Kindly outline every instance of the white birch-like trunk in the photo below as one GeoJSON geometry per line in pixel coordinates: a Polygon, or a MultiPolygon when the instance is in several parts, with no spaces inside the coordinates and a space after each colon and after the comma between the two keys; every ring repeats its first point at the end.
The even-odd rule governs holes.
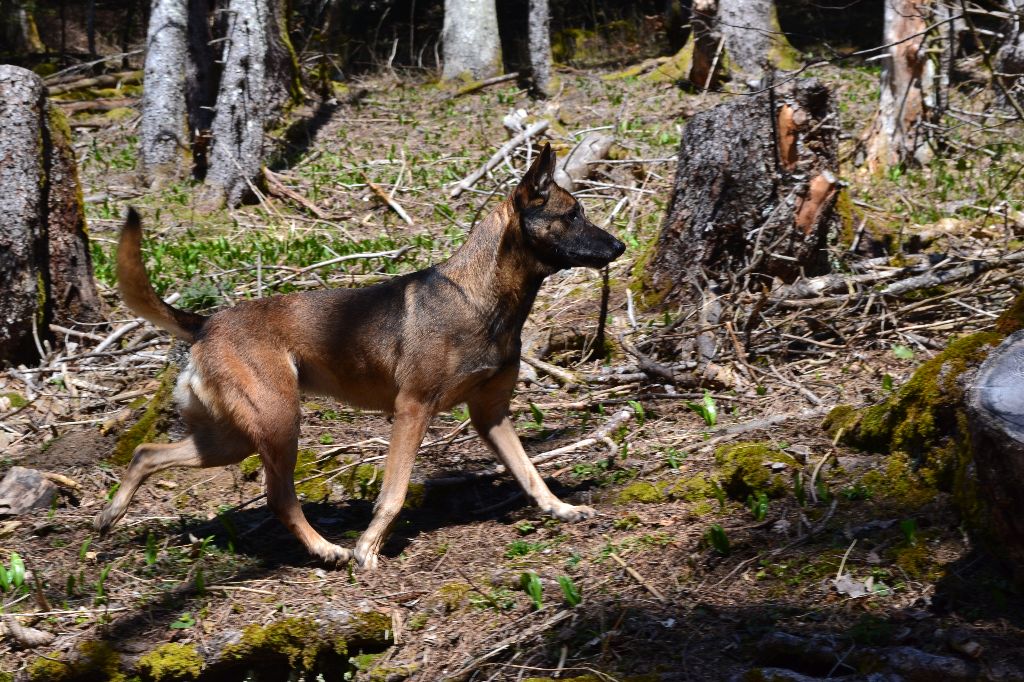
{"type": "Polygon", "coordinates": [[[467,74],[476,79],[488,78],[500,74],[502,67],[502,61],[495,0],[445,0],[444,24],[442,33],[444,64],[442,77],[447,80],[467,74]]]}
{"type": "Polygon", "coordinates": [[[272,0],[231,0],[228,9],[226,38],[224,42],[223,69],[211,131],[213,140],[206,180],[207,190],[203,200],[205,209],[225,204],[235,206],[250,198],[252,186],[259,184],[265,153],[264,133],[266,125],[279,114],[282,106],[289,97],[294,75],[288,47],[283,43],[284,19],[279,6],[272,0]]]}
{"type": "Polygon", "coordinates": [[[531,73],[531,82],[535,94],[546,97],[551,95],[551,56],[549,0],[529,0],[528,27],[528,51],[531,73]]]}
{"type": "Polygon", "coordinates": [[[863,138],[866,166],[872,172],[912,162],[925,163],[932,156],[923,124],[927,117],[931,93],[926,93],[926,87],[931,87],[934,80],[930,63],[925,52],[925,31],[931,12],[931,0],[885,0],[884,43],[890,46],[882,63],[879,107],[875,120],[863,138]]]}
{"type": "Polygon", "coordinates": [[[724,47],[733,67],[743,75],[754,76],[761,74],[765,61],[783,69],[794,69],[795,51],[781,32],[774,0],[719,0],[717,28],[724,39],[724,47]]]}
{"type": "Polygon", "coordinates": [[[148,28],[140,129],[140,157],[142,173],[147,183],[154,188],[162,187],[185,175],[188,163],[189,127],[186,104],[188,11],[187,0],[153,0],[148,28]]]}

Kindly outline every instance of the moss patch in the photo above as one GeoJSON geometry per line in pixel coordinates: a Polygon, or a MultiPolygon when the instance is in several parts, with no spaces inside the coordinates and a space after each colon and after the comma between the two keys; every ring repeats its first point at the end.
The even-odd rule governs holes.
{"type": "Polygon", "coordinates": [[[66,662],[62,662],[63,656],[61,652],[48,653],[46,658],[38,658],[28,666],[28,678],[34,682],[61,682],[82,679],[95,679],[107,682],[125,682],[126,677],[120,668],[120,656],[107,642],[88,640],[79,644],[77,655],[66,662]]]}
{"type": "Polygon", "coordinates": [[[293,667],[300,665],[305,669],[312,669],[319,656],[332,653],[341,656],[346,655],[348,651],[347,639],[340,637],[329,637],[324,634],[322,626],[311,619],[301,618],[288,618],[265,626],[251,625],[244,630],[240,641],[225,648],[221,656],[222,661],[244,661],[256,656],[279,656],[287,659],[293,667]]]}
{"type": "Polygon", "coordinates": [[[794,459],[769,443],[751,442],[741,442],[736,444],[720,446],[716,449],[715,456],[724,490],[731,499],[745,501],[748,496],[763,493],[771,497],[779,497],[785,494],[789,488],[791,472],[799,465],[794,459]],[[786,464],[786,469],[776,472],[768,465],[778,462],[786,464]]]}
{"type": "Polygon", "coordinates": [[[470,585],[464,582],[452,582],[441,586],[432,596],[430,601],[442,607],[447,614],[458,610],[466,604],[468,596],[472,589],[470,585]]]}
{"type": "Polygon", "coordinates": [[[203,660],[193,646],[170,642],[159,647],[141,657],[138,662],[138,668],[140,672],[146,675],[155,682],[176,682],[180,680],[194,680],[198,678],[203,666],[203,660]]]}
{"type": "Polygon", "coordinates": [[[8,400],[12,409],[17,409],[25,406],[29,403],[26,398],[19,394],[14,392],[7,392],[0,395],[8,400]]]}
{"type": "Polygon", "coordinates": [[[663,502],[667,500],[664,489],[668,484],[662,483],[657,484],[645,481],[638,481],[626,487],[620,492],[616,498],[616,502],[620,504],[624,504],[632,502],[651,503],[656,503],[663,502]]]}
{"type": "Polygon", "coordinates": [[[349,637],[349,641],[352,647],[379,649],[389,646],[393,642],[392,620],[389,615],[376,611],[367,611],[354,614],[346,627],[349,637]]]}
{"type": "Polygon", "coordinates": [[[153,442],[166,427],[166,422],[169,417],[173,389],[177,376],[177,368],[167,367],[159,376],[159,385],[140,418],[119,436],[110,460],[114,463],[123,465],[130,462],[136,447],[144,443],[153,442]]]}

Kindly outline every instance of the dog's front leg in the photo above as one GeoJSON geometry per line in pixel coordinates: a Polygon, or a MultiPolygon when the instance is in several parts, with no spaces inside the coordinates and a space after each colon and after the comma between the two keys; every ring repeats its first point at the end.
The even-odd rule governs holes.
{"type": "Polygon", "coordinates": [[[525,452],[509,416],[509,406],[518,368],[513,368],[499,375],[485,385],[468,403],[472,423],[484,441],[511,473],[527,494],[543,511],[563,521],[576,521],[593,516],[596,512],[588,506],[574,506],[562,501],[552,493],[525,452]]]}
{"type": "Polygon", "coordinates": [[[358,567],[365,570],[373,570],[377,567],[379,550],[404,503],[410,479],[414,459],[434,411],[432,405],[413,398],[404,397],[400,395],[397,399],[391,440],[384,470],[382,486],[374,507],[374,516],[369,526],[357,542],[354,554],[358,567]]]}

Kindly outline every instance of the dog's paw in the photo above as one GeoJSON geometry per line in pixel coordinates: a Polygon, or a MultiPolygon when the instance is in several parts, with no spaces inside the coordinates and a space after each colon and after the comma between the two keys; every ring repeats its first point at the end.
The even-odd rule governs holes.
{"type": "Polygon", "coordinates": [[[379,559],[376,552],[369,551],[364,553],[357,547],[354,555],[356,563],[356,568],[361,571],[372,572],[376,571],[379,565],[379,559]]]}
{"type": "Polygon", "coordinates": [[[313,552],[315,556],[327,566],[338,567],[348,563],[352,559],[353,555],[352,551],[334,544],[325,543],[325,545],[313,552]]]}
{"type": "Polygon", "coordinates": [[[583,505],[576,506],[561,502],[547,511],[554,517],[562,521],[569,522],[574,522],[583,520],[595,516],[596,512],[593,508],[583,505]]]}
{"type": "Polygon", "coordinates": [[[118,518],[111,507],[106,508],[94,518],[94,526],[101,538],[106,536],[118,518]]]}

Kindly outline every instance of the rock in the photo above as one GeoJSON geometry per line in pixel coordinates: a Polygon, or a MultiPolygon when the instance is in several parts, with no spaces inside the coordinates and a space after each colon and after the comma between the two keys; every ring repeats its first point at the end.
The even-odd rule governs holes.
{"type": "Polygon", "coordinates": [[[14,465],[7,473],[0,485],[0,515],[19,515],[33,509],[46,508],[52,504],[59,489],[39,471],[14,465]]]}

